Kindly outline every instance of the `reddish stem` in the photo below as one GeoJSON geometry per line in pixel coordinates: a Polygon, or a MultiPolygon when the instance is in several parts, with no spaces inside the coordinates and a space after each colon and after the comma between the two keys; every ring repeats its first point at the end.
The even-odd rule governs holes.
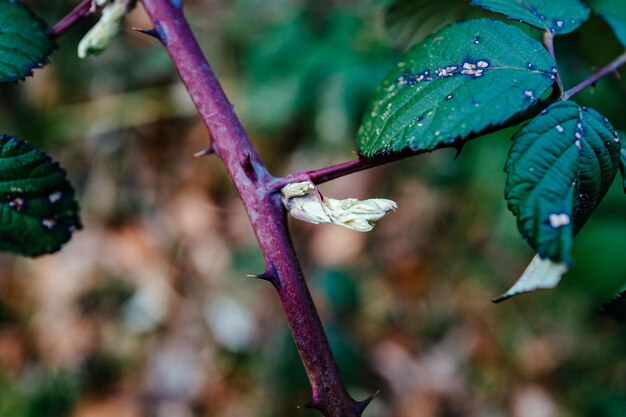
{"type": "Polygon", "coordinates": [[[320,410],[325,417],[359,417],[367,403],[354,401],[348,394],[335,362],[322,326],[306,284],[288,232],[285,209],[273,185],[278,180],[270,175],[256,153],[224,92],[192,33],[182,12],[180,1],[164,0],[141,0],[154,25],[154,30],[150,33],[159,38],[164,45],[213,139],[212,149],[218,157],[222,159],[245,207],[265,258],[267,271],[259,277],[271,282],[276,289],[298,349],[312,385],[312,400],[309,406],[320,410]]]}
{"type": "Polygon", "coordinates": [[[368,158],[360,156],[358,159],[314,170],[295,173],[283,178],[277,179],[273,185],[274,189],[278,191],[286,185],[292,183],[306,181],[310,181],[316,184],[321,184],[347,175],[365,170],[403,159],[408,157],[417,155],[419,152],[406,151],[392,154],[383,154],[368,158]]]}
{"type": "Polygon", "coordinates": [[[52,35],[56,37],[61,35],[78,21],[87,15],[92,12],[92,0],[84,0],[63,18],[53,27],[52,31],[52,35]]]}
{"type": "Polygon", "coordinates": [[[595,83],[602,78],[607,75],[616,72],[618,68],[626,63],[626,51],[609,64],[588,78],[577,85],[566,91],[563,96],[566,100],[570,98],[589,86],[595,83]]]}

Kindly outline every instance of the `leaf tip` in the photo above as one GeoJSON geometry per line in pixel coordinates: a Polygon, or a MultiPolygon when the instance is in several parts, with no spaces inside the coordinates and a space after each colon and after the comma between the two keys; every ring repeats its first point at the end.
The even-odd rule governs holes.
{"type": "Polygon", "coordinates": [[[561,262],[555,262],[549,259],[544,259],[538,253],[532,260],[521,276],[513,286],[508,291],[501,295],[492,299],[492,303],[499,303],[519,294],[530,292],[540,289],[551,289],[557,286],[563,276],[569,269],[565,263],[561,262]]]}

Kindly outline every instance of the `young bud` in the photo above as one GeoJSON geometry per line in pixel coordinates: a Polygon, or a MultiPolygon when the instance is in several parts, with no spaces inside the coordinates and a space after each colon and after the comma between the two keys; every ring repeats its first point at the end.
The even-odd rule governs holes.
{"type": "Polygon", "coordinates": [[[78,54],[79,58],[83,59],[89,56],[96,55],[104,51],[112,39],[116,36],[120,29],[125,16],[128,10],[128,0],[115,0],[111,3],[105,4],[108,2],[99,0],[95,4],[102,5],[106,4],[102,11],[102,14],[100,19],[83,38],[78,45],[78,54]]]}
{"type": "Polygon", "coordinates": [[[341,200],[330,198],[323,198],[310,181],[289,184],[282,189],[283,203],[293,217],[303,221],[316,224],[323,223],[330,223],[340,225],[356,231],[366,232],[372,230],[375,222],[397,208],[397,204],[391,200],[383,199],[376,199],[360,200],[353,198],[341,200]]]}
{"type": "Polygon", "coordinates": [[[288,199],[296,197],[301,197],[306,195],[312,192],[315,188],[314,184],[308,180],[303,182],[295,183],[291,183],[282,188],[281,192],[283,196],[283,199],[288,199]]]}

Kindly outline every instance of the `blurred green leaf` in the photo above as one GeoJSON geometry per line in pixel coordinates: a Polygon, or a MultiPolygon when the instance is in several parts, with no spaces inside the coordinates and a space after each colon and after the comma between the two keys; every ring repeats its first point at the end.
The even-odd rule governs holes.
{"type": "Polygon", "coordinates": [[[54,372],[37,368],[33,368],[22,383],[0,376],[0,417],[66,417],[70,414],[75,404],[77,395],[77,382],[75,376],[68,372],[54,372]]]}
{"type": "Polygon", "coordinates": [[[590,0],[589,3],[592,9],[602,16],[611,27],[615,34],[622,44],[626,47],[626,5],[623,0],[590,0]]]}
{"type": "Polygon", "coordinates": [[[550,88],[554,81],[554,61],[542,46],[518,29],[499,21],[488,19],[481,19],[454,24],[432,35],[423,42],[414,46],[390,73],[379,88],[365,117],[358,136],[358,149],[360,154],[370,157],[379,153],[401,152],[408,149],[415,151],[430,151],[441,147],[462,145],[464,139],[477,134],[492,126],[501,125],[515,115],[525,110],[550,88]]]}
{"type": "Polygon", "coordinates": [[[459,0],[393,0],[385,12],[385,23],[390,37],[397,45],[409,46],[421,40],[430,34],[461,18],[476,18],[486,13],[479,9],[470,6],[467,2],[459,0]]]}
{"type": "Polygon", "coordinates": [[[27,401],[19,390],[18,386],[10,379],[1,374],[0,379],[0,417],[27,417],[28,410],[27,401]]]}
{"type": "Polygon", "coordinates": [[[39,376],[37,383],[28,387],[28,417],[63,417],[68,416],[75,404],[77,391],[76,378],[71,374],[67,372],[46,372],[39,376]]]}
{"type": "Polygon", "coordinates": [[[66,173],[59,165],[29,143],[10,136],[0,135],[0,193],[2,200],[0,207],[0,250],[31,256],[36,256],[57,251],[63,244],[69,240],[73,232],[81,227],[78,214],[79,208],[74,198],[74,190],[66,178],[66,173]]]}
{"type": "Polygon", "coordinates": [[[626,289],[616,295],[616,297],[608,303],[602,307],[602,313],[607,315],[621,322],[626,323],[626,289]]]}
{"type": "Polygon", "coordinates": [[[260,30],[254,47],[246,52],[247,94],[242,113],[245,121],[264,132],[274,133],[297,121],[302,130],[308,128],[318,138],[328,143],[346,143],[346,139],[353,137],[358,125],[358,120],[369,98],[395,57],[383,43],[383,39],[373,35],[363,18],[345,11],[336,11],[322,18],[308,11],[300,11],[260,30]]]}
{"type": "Polygon", "coordinates": [[[589,17],[589,11],[587,7],[578,0],[471,0],[472,5],[480,6],[493,12],[505,14],[510,18],[515,20],[519,20],[554,34],[565,34],[573,31],[589,17]]]}
{"type": "Polygon", "coordinates": [[[14,82],[32,74],[32,70],[43,66],[47,61],[49,55],[56,45],[46,24],[23,3],[13,0],[0,0],[0,83],[14,82]]]}
{"type": "Polygon", "coordinates": [[[340,316],[358,310],[359,304],[359,297],[357,283],[351,274],[345,271],[338,269],[330,269],[328,270],[323,270],[318,280],[318,284],[336,315],[340,316]]]}
{"type": "Polygon", "coordinates": [[[571,265],[571,252],[574,236],[588,219],[608,190],[617,172],[621,145],[616,132],[605,118],[595,111],[570,101],[554,103],[524,127],[515,137],[505,169],[508,175],[505,194],[509,207],[516,217],[519,231],[541,257],[571,265]]]}

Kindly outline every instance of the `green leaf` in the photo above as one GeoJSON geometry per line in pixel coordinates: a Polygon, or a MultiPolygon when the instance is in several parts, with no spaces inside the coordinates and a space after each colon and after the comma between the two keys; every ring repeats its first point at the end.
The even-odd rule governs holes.
{"type": "Polygon", "coordinates": [[[447,27],[414,46],[388,75],[376,93],[358,133],[358,152],[368,157],[381,153],[391,153],[409,150],[416,152],[428,151],[445,146],[462,146],[463,140],[476,136],[487,128],[503,124],[513,116],[525,110],[547,91],[554,82],[555,63],[542,45],[525,34],[519,29],[496,20],[482,19],[458,23],[447,27]]]}
{"type": "Polygon", "coordinates": [[[571,32],[580,26],[589,16],[589,10],[583,3],[578,0],[471,0],[472,5],[480,6],[491,11],[507,15],[511,19],[521,21],[554,34],[565,34],[571,32]]]}
{"type": "Polygon", "coordinates": [[[530,122],[515,136],[505,170],[508,174],[505,193],[509,207],[517,219],[518,228],[523,236],[537,252],[541,258],[570,265],[573,237],[579,231],[606,193],[614,179],[619,165],[621,145],[616,132],[606,118],[595,111],[570,101],[562,101],[552,105],[530,122]]]}
{"type": "Polygon", "coordinates": [[[623,0],[590,0],[589,4],[593,10],[603,17],[608,24],[610,25],[619,41],[626,47],[626,5],[623,0]]]}
{"type": "Polygon", "coordinates": [[[48,57],[56,45],[50,31],[45,22],[22,3],[14,0],[0,0],[0,83],[14,82],[32,74],[32,70],[43,66],[48,61],[48,57]]]}
{"type": "Polygon", "coordinates": [[[35,256],[59,250],[62,244],[69,240],[73,231],[82,227],[78,215],[79,208],[74,198],[74,190],[66,178],[66,173],[58,164],[27,142],[5,135],[0,135],[0,251],[7,251],[29,256],[35,256]]]}

